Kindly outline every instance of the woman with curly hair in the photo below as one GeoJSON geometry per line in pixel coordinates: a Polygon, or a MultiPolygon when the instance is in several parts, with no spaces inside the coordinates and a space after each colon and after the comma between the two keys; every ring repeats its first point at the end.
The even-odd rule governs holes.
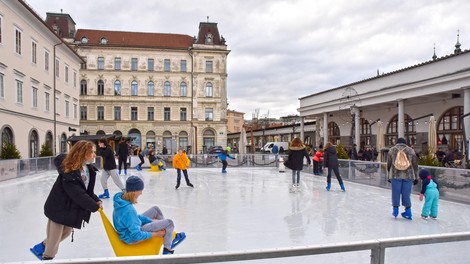
{"type": "Polygon", "coordinates": [[[46,238],[41,242],[31,248],[31,252],[41,260],[49,260],[54,258],[58,251],[59,244],[71,234],[73,239],[73,228],[81,229],[84,221],[88,223],[90,218],[91,212],[95,212],[102,206],[102,202],[94,193],[94,188],[97,169],[91,164],[94,160],[96,156],[96,147],[93,142],[84,140],[76,142],[67,155],[63,154],[58,155],[54,160],[59,175],[53,186],[45,203],[44,208],[45,215],[48,219],[46,233],[46,238]]]}
{"type": "Polygon", "coordinates": [[[292,186],[289,192],[294,192],[299,191],[300,172],[303,168],[303,161],[305,156],[309,167],[311,163],[309,156],[305,147],[302,141],[298,138],[294,138],[291,142],[289,148],[289,154],[287,160],[288,165],[286,166],[292,170],[292,186]]]}

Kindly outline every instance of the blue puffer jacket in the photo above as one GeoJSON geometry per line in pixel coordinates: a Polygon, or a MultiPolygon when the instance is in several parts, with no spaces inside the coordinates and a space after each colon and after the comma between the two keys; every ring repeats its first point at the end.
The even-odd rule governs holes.
{"type": "Polygon", "coordinates": [[[119,235],[120,239],[124,242],[128,244],[132,244],[148,239],[152,238],[152,232],[141,231],[141,226],[146,224],[152,222],[152,220],[145,216],[137,214],[136,210],[130,201],[124,200],[120,197],[124,194],[121,192],[115,194],[113,198],[114,202],[113,223],[115,228],[119,235]]]}

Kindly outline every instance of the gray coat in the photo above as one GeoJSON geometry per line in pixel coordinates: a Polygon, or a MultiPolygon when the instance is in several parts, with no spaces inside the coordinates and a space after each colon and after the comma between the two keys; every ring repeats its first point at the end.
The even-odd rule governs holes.
{"type": "Polygon", "coordinates": [[[412,148],[405,144],[399,143],[393,147],[389,150],[387,158],[387,173],[388,179],[410,179],[414,181],[418,179],[418,160],[417,156],[412,148]],[[398,151],[404,149],[405,154],[406,154],[409,161],[410,161],[411,165],[407,170],[402,171],[395,168],[393,164],[394,164],[398,151]]]}

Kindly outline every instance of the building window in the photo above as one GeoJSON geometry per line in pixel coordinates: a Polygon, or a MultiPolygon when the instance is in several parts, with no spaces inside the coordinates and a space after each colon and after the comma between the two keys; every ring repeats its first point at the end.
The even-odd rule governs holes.
{"type": "Polygon", "coordinates": [[[65,100],[65,117],[67,117],[68,119],[69,115],[69,101],[65,100]]]}
{"type": "Polygon", "coordinates": [[[59,78],[59,75],[60,71],[59,73],[60,62],[57,58],[55,61],[55,72],[56,78],[59,78]]]}
{"type": "Polygon", "coordinates": [[[0,73],[0,98],[4,98],[5,96],[4,80],[4,74],[0,73]]]}
{"type": "Polygon", "coordinates": [[[121,70],[121,59],[120,57],[116,57],[114,62],[114,66],[115,70],[121,70]]]}
{"type": "Polygon", "coordinates": [[[74,71],[73,74],[73,87],[76,88],[77,78],[77,72],[74,71]]]}
{"type": "Polygon", "coordinates": [[[170,115],[171,117],[171,111],[169,107],[165,107],[164,110],[164,121],[169,121],[171,120],[170,115]]]}
{"type": "Polygon", "coordinates": [[[34,41],[32,41],[31,46],[31,60],[33,64],[37,64],[37,43],[34,41]]]}
{"type": "Polygon", "coordinates": [[[135,80],[131,82],[131,95],[133,96],[137,96],[138,94],[138,87],[137,80],[136,82],[135,80]]]}
{"type": "Polygon", "coordinates": [[[38,153],[39,145],[38,135],[36,131],[32,131],[30,135],[30,140],[29,144],[30,148],[30,158],[38,157],[38,153]]]}
{"type": "Polygon", "coordinates": [[[104,95],[104,84],[103,80],[99,80],[97,84],[97,95],[102,96],[104,95]]]}
{"type": "Polygon", "coordinates": [[[114,109],[114,120],[121,120],[121,107],[119,106],[115,106],[114,109]]]}
{"type": "Polygon", "coordinates": [[[104,63],[105,65],[104,57],[98,57],[98,70],[104,70],[104,63]]]}
{"type": "Polygon", "coordinates": [[[46,92],[45,93],[45,111],[49,112],[50,108],[50,94],[46,92]]]}
{"type": "Polygon", "coordinates": [[[133,71],[137,71],[138,69],[138,59],[136,58],[132,58],[131,61],[131,70],[133,71]]]}
{"type": "Polygon", "coordinates": [[[205,111],[205,120],[208,121],[213,121],[213,108],[206,108],[205,111]]]}
{"type": "Polygon", "coordinates": [[[464,133],[463,128],[462,117],[464,114],[464,106],[457,106],[447,110],[441,117],[437,122],[437,141],[439,148],[442,145],[447,145],[448,150],[454,150],[458,152],[464,151],[464,133]]]}
{"type": "Polygon", "coordinates": [[[180,121],[186,121],[187,119],[187,112],[186,108],[181,108],[180,111],[180,121]]]}
{"type": "Polygon", "coordinates": [[[212,97],[213,95],[213,86],[211,82],[208,82],[206,85],[206,97],[212,97]]]}
{"type": "Polygon", "coordinates": [[[180,131],[179,138],[179,145],[177,145],[183,148],[183,149],[187,149],[188,145],[188,134],[186,132],[182,131],[181,133],[180,131]]]}
{"type": "Polygon", "coordinates": [[[69,68],[66,64],[65,66],[64,71],[65,82],[68,83],[69,79],[68,73],[69,75],[69,68]]]}
{"type": "Polygon", "coordinates": [[[164,96],[170,96],[171,94],[171,86],[169,81],[165,81],[164,84],[164,96]]]}
{"type": "Polygon", "coordinates": [[[148,107],[147,116],[147,120],[150,121],[154,121],[154,107],[148,107]]]}
{"type": "Polygon", "coordinates": [[[47,51],[45,51],[44,56],[45,62],[44,66],[45,64],[45,70],[48,71],[49,71],[49,52],[47,51]]]}
{"type": "Polygon", "coordinates": [[[121,82],[118,80],[116,80],[114,84],[114,88],[115,94],[116,96],[120,96],[121,94],[121,82]]]}
{"type": "Polygon", "coordinates": [[[180,87],[180,96],[182,97],[186,97],[187,95],[187,86],[185,82],[181,82],[180,87]]]}
{"type": "Polygon", "coordinates": [[[81,80],[80,85],[80,95],[87,95],[87,81],[85,80],[81,80]]]}
{"type": "Polygon", "coordinates": [[[164,59],[164,71],[166,72],[170,72],[170,59],[164,59]]]}
{"type": "Polygon", "coordinates": [[[180,64],[181,72],[187,72],[187,61],[185,60],[181,60],[180,64]]]}
{"type": "Polygon", "coordinates": [[[17,80],[16,81],[16,102],[19,103],[23,103],[23,90],[22,86],[23,84],[21,81],[17,80]]]}
{"type": "Polygon", "coordinates": [[[206,73],[212,73],[213,71],[213,61],[206,61],[206,73]]]}
{"type": "Polygon", "coordinates": [[[333,144],[338,144],[340,140],[340,130],[338,125],[334,122],[329,122],[328,125],[328,137],[333,144]]]}
{"type": "Polygon", "coordinates": [[[32,106],[33,108],[37,108],[38,104],[38,100],[36,99],[38,99],[37,95],[38,97],[38,88],[34,87],[32,87],[32,106]]]}
{"type": "Polygon", "coordinates": [[[77,104],[74,104],[73,107],[73,111],[74,117],[72,118],[77,119],[77,104]]]}
{"type": "Polygon", "coordinates": [[[155,88],[154,87],[154,83],[153,81],[149,81],[148,84],[148,96],[154,96],[154,92],[155,88]]]}
{"type": "Polygon", "coordinates": [[[131,107],[131,120],[135,121],[138,120],[138,111],[137,107],[131,107]]]}
{"type": "Polygon", "coordinates": [[[19,29],[15,29],[15,52],[20,55],[22,54],[22,47],[21,49],[22,41],[22,33],[19,29]]]}
{"type": "Polygon", "coordinates": [[[104,120],[104,106],[98,106],[97,109],[97,120],[104,120]]]}
{"type": "Polygon", "coordinates": [[[87,120],[87,107],[85,106],[80,106],[80,120],[87,120]]]}
{"type": "Polygon", "coordinates": [[[147,65],[148,71],[154,71],[154,59],[149,58],[148,61],[148,67],[147,65]]]}
{"type": "MultiPolygon", "coordinates": [[[[386,146],[391,146],[395,145],[398,138],[398,115],[394,115],[396,116],[392,117],[388,124],[387,131],[385,137],[386,142],[386,146]]],[[[414,123],[409,115],[405,114],[404,117],[404,121],[405,131],[408,131],[408,135],[412,137],[408,139],[410,140],[410,144],[415,144],[416,138],[416,128],[414,124],[414,123]]]]}

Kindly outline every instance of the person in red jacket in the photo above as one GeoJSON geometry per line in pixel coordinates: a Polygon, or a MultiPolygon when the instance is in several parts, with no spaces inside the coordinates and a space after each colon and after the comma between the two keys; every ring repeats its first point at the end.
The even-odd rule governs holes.
{"type": "Polygon", "coordinates": [[[312,158],[313,162],[313,168],[314,166],[313,172],[314,170],[314,175],[321,175],[321,162],[323,162],[322,157],[323,159],[323,150],[319,149],[321,150],[316,151],[312,158]]]}

